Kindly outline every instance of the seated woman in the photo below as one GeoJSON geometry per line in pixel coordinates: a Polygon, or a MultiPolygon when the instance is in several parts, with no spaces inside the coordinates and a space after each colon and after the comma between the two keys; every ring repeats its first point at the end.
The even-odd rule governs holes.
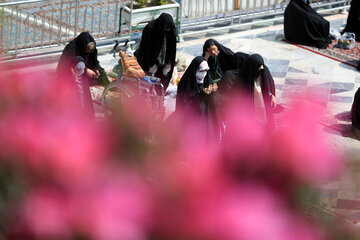
{"type": "Polygon", "coordinates": [[[310,6],[308,0],[291,0],[287,6],[285,10],[284,17],[284,31],[286,40],[295,43],[311,46],[317,47],[323,49],[327,48],[329,43],[331,43],[329,36],[330,26],[329,22],[326,20],[314,10],[310,6]]]}
{"type": "Polygon", "coordinates": [[[359,87],[355,94],[354,99],[351,110],[351,117],[352,125],[354,129],[356,135],[360,140],[360,89],[359,87]]]}
{"type": "Polygon", "coordinates": [[[220,122],[218,112],[214,98],[214,94],[217,90],[217,85],[212,83],[212,79],[207,76],[209,68],[207,61],[203,57],[199,56],[194,58],[180,80],[177,91],[176,104],[176,112],[180,110],[198,116],[203,122],[206,128],[212,131],[210,134],[219,137],[220,122]]]}
{"type": "Polygon", "coordinates": [[[161,81],[164,86],[165,90],[169,84],[173,71],[175,63],[176,51],[176,31],[175,24],[173,20],[172,16],[166,13],[162,13],[158,18],[148,23],[143,30],[141,39],[139,47],[134,53],[137,58],[137,60],[143,70],[146,72],[156,76],[156,77],[161,78],[161,81]]]}
{"type": "Polygon", "coordinates": [[[96,43],[94,39],[89,32],[83,32],[80,34],[66,45],[59,60],[57,68],[57,74],[58,78],[68,77],[71,76],[71,64],[73,59],[77,56],[82,57],[85,63],[87,76],[92,79],[91,85],[97,84],[106,85],[110,82],[109,81],[106,74],[104,70],[100,65],[97,56],[98,53],[96,47],[96,43]]]}
{"type": "Polygon", "coordinates": [[[218,82],[226,71],[235,69],[240,67],[247,57],[249,55],[244,53],[240,52],[235,53],[230,49],[219,43],[213,39],[207,39],[203,46],[203,53],[202,55],[208,62],[210,69],[208,73],[215,83],[218,82]]]}
{"type": "Polygon", "coordinates": [[[347,23],[345,29],[344,28],[343,32],[350,32],[355,33],[356,39],[356,41],[360,41],[360,1],[358,0],[354,0],[350,2],[352,3],[351,4],[347,20],[347,23]]]}
{"type": "Polygon", "coordinates": [[[265,64],[262,57],[256,53],[248,57],[243,67],[239,69],[227,71],[219,83],[219,93],[227,98],[233,91],[240,90],[247,92],[251,98],[252,108],[254,111],[255,117],[259,122],[268,124],[272,127],[274,123],[273,116],[273,111],[277,105],[275,91],[275,84],[269,70],[265,64]]]}

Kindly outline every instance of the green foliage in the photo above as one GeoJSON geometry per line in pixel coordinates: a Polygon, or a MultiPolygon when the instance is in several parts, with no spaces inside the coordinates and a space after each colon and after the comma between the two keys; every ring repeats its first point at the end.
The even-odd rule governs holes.
{"type": "Polygon", "coordinates": [[[157,6],[158,5],[164,5],[170,3],[166,0],[152,0],[151,3],[151,5],[157,6]]]}
{"type": "Polygon", "coordinates": [[[136,0],[136,1],[140,6],[141,7],[145,7],[147,2],[147,0],[136,0]]]}

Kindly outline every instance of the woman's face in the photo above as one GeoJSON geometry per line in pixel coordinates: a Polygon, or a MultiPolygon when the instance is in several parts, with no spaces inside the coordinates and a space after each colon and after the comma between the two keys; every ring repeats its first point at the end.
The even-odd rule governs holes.
{"type": "Polygon", "coordinates": [[[212,56],[217,56],[218,54],[218,49],[216,45],[213,45],[211,46],[207,49],[208,53],[212,56]]]}

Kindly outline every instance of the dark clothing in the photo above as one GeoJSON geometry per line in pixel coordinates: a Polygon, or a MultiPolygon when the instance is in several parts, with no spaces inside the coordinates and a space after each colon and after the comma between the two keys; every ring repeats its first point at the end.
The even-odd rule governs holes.
{"type": "Polygon", "coordinates": [[[180,81],[178,87],[177,91],[176,104],[176,112],[180,110],[186,111],[187,113],[194,114],[200,118],[205,125],[204,125],[209,131],[208,133],[212,135],[215,134],[216,137],[219,137],[220,125],[220,119],[218,110],[215,99],[216,93],[207,94],[202,90],[212,84],[212,80],[210,77],[206,76],[203,84],[198,84],[196,77],[196,73],[199,66],[201,62],[206,61],[204,57],[199,56],[194,58],[185,72],[180,81]]]}
{"type": "Polygon", "coordinates": [[[355,94],[354,99],[351,110],[351,114],[352,126],[355,128],[360,130],[360,89],[359,87],[355,94]]]}
{"type": "Polygon", "coordinates": [[[231,69],[228,70],[231,70],[238,69],[242,67],[245,63],[247,59],[249,56],[250,55],[242,52],[237,52],[232,56],[231,65],[231,69]]]}
{"type": "Polygon", "coordinates": [[[80,34],[66,45],[59,60],[57,68],[57,72],[58,78],[71,78],[71,63],[73,59],[77,56],[82,57],[84,61],[87,68],[93,70],[98,70],[100,73],[100,77],[96,80],[92,80],[102,85],[108,85],[109,81],[104,70],[100,65],[97,56],[98,53],[96,47],[91,53],[87,53],[87,47],[88,43],[93,42],[96,44],[94,38],[87,32],[83,32],[80,34]]]}
{"type": "Polygon", "coordinates": [[[165,88],[166,89],[172,76],[173,70],[175,64],[176,50],[176,28],[172,16],[166,13],[162,13],[158,18],[148,23],[143,30],[141,39],[139,47],[134,54],[137,58],[137,60],[140,65],[145,72],[149,72],[149,70],[154,64],[158,65],[157,76],[162,75],[163,67],[167,64],[171,63],[171,68],[167,75],[161,78],[161,81],[165,88]],[[160,58],[162,62],[158,62],[160,58]]]}
{"type": "Polygon", "coordinates": [[[249,56],[246,61],[242,68],[234,70],[227,71],[218,85],[220,94],[227,97],[235,90],[241,90],[247,92],[250,96],[253,105],[254,96],[253,98],[254,90],[254,82],[260,75],[261,77],[260,83],[261,87],[261,91],[264,101],[265,108],[266,112],[267,121],[269,125],[273,125],[274,122],[272,109],[271,106],[271,95],[276,96],[275,89],[275,84],[270,72],[266,65],[265,65],[262,57],[258,54],[254,54],[249,56]],[[260,71],[258,70],[261,65],[263,65],[264,69],[260,71]]]}
{"type": "Polygon", "coordinates": [[[358,0],[352,0],[348,16],[346,26],[343,32],[350,32],[355,33],[356,37],[356,41],[360,41],[360,1],[358,0]]]}
{"type": "Polygon", "coordinates": [[[210,69],[208,72],[211,78],[215,80],[221,78],[224,73],[229,70],[233,69],[232,58],[234,54],[234,52],[230,49],[217,42],[215,39],[207,39],[203,46],[203,53],[202,55],[204,58],[206,50],[210,47],[214,45],[217,47],[219,52],[217,56],[210,56],[208,60],[208,64],[210,69]]]}
{"type": "Polygon", "coordinates": [[[286,40],[291,42],[305,45],[312,46],[324,49],[327,48],[329,43],[331,43],[329,36],[330,26],[329,22],[326,20],[314,10],[310,7],[308,3],[305,3],[301,0],[291,0],[287,6],[285,10],[284,17],[284,31],[286,40]]]}

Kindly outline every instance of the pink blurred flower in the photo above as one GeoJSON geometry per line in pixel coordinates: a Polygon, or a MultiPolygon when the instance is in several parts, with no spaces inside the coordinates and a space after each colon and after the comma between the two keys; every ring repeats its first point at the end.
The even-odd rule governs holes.
{"type": "Polygon", "coordinates": [[[137,240],[146,239],[150,212],[152,203],[152,196],[147,183],[136,174],[130,172],[132,171],[117,171],[115,172],[109,171],[103,173],[109,176],[101,175],[97,182],[95,178],[93,184],[88,191],[83,194],[81,191],[77,191],[75,197],[75,203],[72,207],[72,210],[75,215],[74,219],[78,227],[89,234],[95,239],[101,240],[122,239],[137,240]]]}
{"type": "Polygon", "coordinates": [[[297,102],[294,106],[284,118],[285,125],[280,126],[273,130],[269,130],[266,125],[262,125],[255,122],[248,107],[249,103],[244,99],[235,99],[228,107],[226,114],[227,126],[227,131],[223,143],[223,152],[226,164],[230,170],[246,176],[253,176],[258,177],[271,175],[283,182],[297,181],[316,182],[327,179],[340,171],[342,164],[339,157],[326,144],[326,140],[319,130],[319,125],[317,122],[321,117],[322,112],[317,108],[305,102],[297,102]]]}
{"type": "Polygon", "coordinates": [[[71,221],[71,216],[69,210],[69,206],[70,200],[67,195],[50,188],[44,187],[46,188],[38,188],[33,190],[27,194],[26,200],[23,206],[23,218],[26,225],[35,236],[51,238],[52,237],[60,237],[64,239],[70,239],[72,231],[71,221]]]}
{"type": "Polygon", "coordinates": [[[279,129],[274,135],[273,140],[270,144],[272,151],[272,159],[278,168],[288,172],[293,175],[302,180],[309,181],[315,183],[326,179],[337,174],[341,171],[343,165],[340,158],[334,150],[330,149],[330,145],[326,145],[326,140],[318,123],[319,119],[323,116],[323,112],[321,108],[306,102],[296,102],[290,112],[286,120],[288,124],[283,128],[279,129]]]}
{"type": "Polygon", "coordinates": [[[10,106],[5,106],[2,113],[4,117],[0,120],[0,148],[5,154],[17,156],[36,171],[70,182],[85,177],[89,174],[94,174],[99,165],[107,158],[110,144],[106,126],[96,122],[80,111],[76,103],[76,91],[65,81],[59,84],[45,73],[39,72],[28,75],[18,76],[4,84],[8,92],[1,96],[0,103],[9,102],[10,106]]]}
{"type": "Polygon", "coordinates": [[[73,239],[74,234],[80,234],[89,238],[101,240],[122,239],[137,240],[146,239],[147,227],[152,199],[150,192],[144,180],[136,174],[122,172],[120,177],[116,177],[109,171],[107,176],[100,174],[98,179],[94,179],[88,186],[79,188],[62,190],[54,188],[44,187],[37,188],[30,192],[24,202],[24,206],[23,217],[31,233],[41,239],[46,239],[50,237],[59,237],[62,239],[73,239]]]}

